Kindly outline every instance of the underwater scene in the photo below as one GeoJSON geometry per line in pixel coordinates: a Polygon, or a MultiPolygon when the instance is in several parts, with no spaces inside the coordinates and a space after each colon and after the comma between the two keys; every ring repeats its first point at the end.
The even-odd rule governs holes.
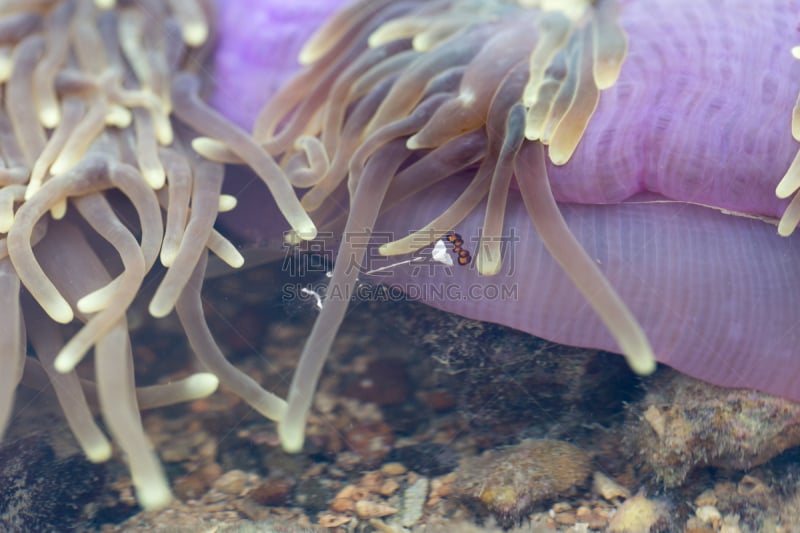
{"type": "Polygon", "coordinates": [[[794,300],[800,282],[800,0],[0,0],[0,355],[0,532],[434,532],[791,533],[800,531],[800,323],[794,300]]]}

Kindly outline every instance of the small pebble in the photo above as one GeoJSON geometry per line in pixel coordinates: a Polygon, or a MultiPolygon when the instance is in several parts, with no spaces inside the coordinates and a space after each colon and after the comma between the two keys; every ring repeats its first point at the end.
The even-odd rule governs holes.
{"type": "Polygon", "coordinates": [[[637,495],[625,501],[616,511],[610,522],[608,530],[611,533],[639,533],[651,531],[656,528],[661,526],[667,520],[667,512],[664,506],[657,501],[651,500],[640,494],[637,495]]]}
{"type": "Polygon", "coordinates": [[[400,486],[398,482],[392,479],[387,479],[380,487],[377,492],[383,496],[388,497],[394,494],[398,490],[400,486]]]}
{"type": "Polygon", "coordinates": [[[210,486],[220,478],[224,472],[221,466],[217,463],[211,463],[202,467],[199,472],[203,479],[206,484],[210,486]]]}
{"type": "Polygon", "coordinates": [[[571,526],[576,524],[576,518],[574,514],[565,512],[563,513],[555,513],[554,520],[557,524],[571,526]]]}
{"type": "Polygon", "coordinates": [[[356,488],[354,485],[347,485],[338,492],[335,497],[337,499],[353,499],[356,488]]]}
{"type": "Polygon", "coordinates": [[[429,487],[429,480],[424,477],[420,477],[403,492],[403,507],[399,522],[403,527],[412,527],[422,518],[429,487]]]}
{"type": "Polygon", "coordinates": [[[450,495],[453,483],[456,476],[454,472],[445,476],[438,478],[431,479],[431,485],[429,493],[429,498],[425,505],[431,507],[437,504],[442,498],[450,495]]]}
{"type": "Polygon", "coordinates": [[[722,518],[721,514],[717,508],[709,505],[705,505],[696,509],[695,513],[698,518],[703,522],[707,524],[716,524],[721,522],[722,518]]]}
{"type": "Polygon", "coordinates": [[[353,518],[346,516],[327,514],[325,514],[319,517],[318,524],[321,526],[327,528],[335,528],[343,525],[351,521],[353,518]]]}
{"type": "Polygon", "coordinates": [[[381,468],[381,472],[385,475],[390,476],[397,476],[407,473],[407,468],[403,464],[396,462],[385,463],[381,468]]]}
{"type": "Polygon", "coordinates": [[[353,500],[345,498],[335,498],[331,503],[329,507],[331,511],[338,513],[342,513],[355,510],[355,504],[353,500]]]}
{"type": "Polygon", "coordinates": [[[368,472],[363,475],[359,483],[360,487],[370,492],[377,492],[380,488],[384,482],[384,478],[382,474],[376,470],[372,472],[368,472]]]}
{"type": "Polygon", "coordinates": [[[214,484],[213,487],[220,492],[231,495],[238,495],[245,489],[246,474],[240,470],[232,470],[222,475],[214,484]]]}
{"type": "Polygon", "coordinates": [[[373,502],[366,500],[362,500],[355,503],[355,511],[358,517],[362,519],[380,518],[398,513],[397,509],[386,504],[373,502]]]}
{"type": "Polygon", "coordinates": [[[738,516],[733,515],[729,515],[724,518],[723,523],[720,529],[719,528],[719,533],[742,533],[742,530],[739,524],[739,520],[738,516]]]}
{"type": "Polygon", "coordinates": [[[232,507],[252,521],[260,521],[265,519],[270,514],[270,510],[250,499],[245,498],[241,499],[237,499],[231,502],[232,507]]]}
{"type": "Polygon", "coordinates": [[[709,526],[703,523],[701,520],[696,517],[691,517],[686,523],[684,528],[683,533],[715,533],[715,530],[709,526]]]}
{"type": "Polygon", "coordinates": [[[250,498],[259,504],[265,506],[271,506],[275,507],[287,505],[289,499],[289,495],[292,488],[292,484],[286,480],[280,479],[273,479],[267,481],[256,487],[250,495],[250,498]]]}
{"type": "Polygon", "coordinates": [[[570,511],[572,508],[570,504],[566,502],[557,502],[559,503],[555,503],[552,507],[553,512],[558,513],[567,512],[565,511],[570,511]]]}
{"type": "Polygon", "coordinates": [[[613,502],[617,500],[630,498],[631,495],[629,490],[601,472],[595,472],[593,478],[593,483],[592,487],[593,491],[609,502],[613,502]]]}

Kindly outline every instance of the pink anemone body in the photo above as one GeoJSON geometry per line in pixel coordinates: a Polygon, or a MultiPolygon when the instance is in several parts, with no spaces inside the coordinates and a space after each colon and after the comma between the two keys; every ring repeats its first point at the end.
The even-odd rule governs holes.
{"type": "MultiPolygon", "coordinates": [[[[776,198],[774,190],[799,148],[791,133],[792,108],[800,91],[800,62],[792,57],[791,48],[799,43],[800,0],[731,1],[661,0],[651,2],[621,1],[620,22],[630,40],[628,53],[617,84],[601,93],[599,105],[573,157],[563,166],[548,165],[551,186],[569,227],[641,323],[654,348],[658,360],[688,374],[724,386],[754,388],[800,401],[800,322],[794,297],[800,290],[800,237],[780,237],[770,220],[780,216],[789,201],[776,198]]],[[[602,323],[548,253],[529,220],[518,193],[512,189],[506,210],[505,227],[513,237],[504,252],[504,266],[499,274],[485,278],[468,266],[421,268],[414,264],[395,267],[379,280],[399,286],[428,304],[473,318],[501,323],[557,342],[616,351],[617,346],[602,323]]],[[[248,81],[272,71],[285,72],[285,66],[265,48],[262,54],[236,65],[235,77],[223,61],[219,63],[216,105],[246,126],[269,95],[248,81]]],[[[461,186],[450,180],[383,214],[374,230],[402,236],[426,224],[451,202],[461,186]]],[[[225,219],[230,231],[251,242],[276,242],[286,225],[266,207],[270,198],[240,184],[240,207],[225,219]]],[[[226,27],[224,13],[219,61],[227,49],[237,49],[255,28],[239,20],[236,27],[226,27]]],[[[464,236],[468,246],[476,246],[483,218],[482,206],[454,229],[464,236]]],[[[223,12],[241,7],[268,12],[281,9],[271,1],[221,2],[223,12]]],[[[307,31],[312,24],[301,15],[285,23],[307,31]]]]}

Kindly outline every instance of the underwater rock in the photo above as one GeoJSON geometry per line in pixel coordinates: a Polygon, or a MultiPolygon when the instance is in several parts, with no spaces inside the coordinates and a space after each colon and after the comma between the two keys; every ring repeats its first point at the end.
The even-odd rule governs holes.
{"type": "Polygon", "coordinates": [[[574,416],[577,410],[595,422],[605,423],[622,412],[624,403],[632,400],[638,392],[637,379],[622,358],[610,353],[556,344],[501,325],[477,321],[429,308],[419,303],[410,302],[395,306],[394,323],[431,356],[429,365],[415,368],[415,380],[424,383],[423,388],[434,389],[455,401],[455,407],[474,429],[491,430],[494,435],[513,435],[530,428],[559,426],[564,435],[583,423],[582,417],[574,416]]]}
{"type": "Polygon", "coordinates": [[[262,506],[276,507],[285,505],[289,502],[289,497],[293,488],[292,484],[286,480],[280,479],[271,479],[259,485],[250,495],[250,498],[262,506]]]}
{"type": "Polygon", "coordinates": [[[458,470],[452,492],[467,503],[477,504],[478,508],[493,515],[501,527],[508,528],[521,521],[536,505],[566,494],[584,483],[591,473],[591,458],[583,451],[566,441],[543,440],[527,440],[517,445],[500,450],[486,452],[479,457],[465,461],[458,470]]]}
{"type": "Polygon", "coordinates": [[[666,371],[650,385],[646,397],[633,407],[630,419],[632,439],[630,444],[666,487],[680,486],[695,467],[706,466],[740,469],[748,469],[763,463],[789,448],[800,445],[800,404],[751,390],[723,388],[708,384],[671,371],[666,371]]]}
{"type": "Polygon", "coordinates": [[[40,435],[34,435],[4,444],[0,449],[0,531],[65,531],[75,529],[81,522],[84,508],[99,497],[104,486],[105,466],[91,463],[81,455],[58,458],[46,438],[40,435]]]}

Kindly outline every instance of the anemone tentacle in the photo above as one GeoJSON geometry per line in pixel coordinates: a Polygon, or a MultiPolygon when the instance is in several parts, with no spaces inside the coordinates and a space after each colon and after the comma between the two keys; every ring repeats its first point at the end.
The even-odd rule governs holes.
{"type": "MultiPolygon", "coordinates": [[[[207,86],[206,60],[214,47],[213,5],[209,0],[116,2],[105,0],[54,0],[46,2],[4,2],[0,9],[0,293],[8,308],[0,332],[5,368],[0,397],[0,431],[10,423],[16,384],[53,388],[80,447],[91,461],[106,461],[112,454],[111,442],[93,420],[93,410],[100,410],[115,444],[125,453],[139,502],[146,510],[166,505],[172,496],[163,470],[144,433],[139,410],[205,397],[214,391],[221,379],[233,390],[257,386],[243,373],[230,366],[216,376],[200,372],[168,384],[136,388],[126,313],[143,288],[160,255],[166,273],[149,305],[153,316],[167,315],[187,292],[199,291],[199,282],[191,276],[205,263],[206,247],[232,266],[241,266],[243,260],[234,246],[213,228],[219,210],[232,208],[236,202],[220,193],[224,166],[200,158],[190,147],[197,130],[217,129],[248,137],[219,116],[201,115],[199,121],[191,112],[205,109],[194,94],[179,91],[184,80],[207,86]],[[81,360],[94,349],[95,380],[87,379],[81,360]],[[186,110],[187,125],[174,120],[174,107],[186,110]],[[60,326],[79,321],[77,334],[60,326]],[[26,335],[35,353],[25,358],[26,335]]],[[[260,394],[244,394],[260,411],[279,419],[286,403],[259,388],[260,394]],[[266,396],[272,408],[262,408],[266,396]]],[[[296,205],[298,231],[309,236],[314,228],[289,185],[285,185],[286,204],[296,205]]],[[[188,333],[204,329],[203,314],[188,316],[180,317],[188,333]]],[[[219,363],[203,356],[218,349],[210,335],[198,349],[210,368],[219,363]]],[[[279,168],[280,184],[287,180],[279,168]]]]}
{"type": "MultiPolygon", "coordinates": [[[[321,29],[300,56],[307,68],[261,110],[254,127],[254,138],[288,170],[314,175],[301,201],[319,225],[339,227],[339,219],[330,220],[330,205],[343,197],[349,198],[343,240],[332,275],[333,293],[347,296],[358,279],[352,265],[362,265],[363,253],[348,243],[348,232],[373,231],[379,213],[447,178],[477,167],[475,176],[458,199],[430,224],[406,237],[380,246],[384,255],[415,252],[451,230],[485,200],[485,217],[474,265],[483,276],[499,273],[506,201],[521,152],[529,153],[528,145],[547,146],[550,161],[561,166],[571,158],[597,106],[601,91],[615,84],[627,49],[627,40],[618,22],[616,1],[532,2],[454,0],[389,4],[356,1],[321,29]],[[294,139],[317,136],[316,148],[326,149],[324,176],[294,139]],[[378,180],[371,168],[387,174],[378,180]]],[[[638,322],[586,254],[553,246],[553,253],[612,332],[635,371],[646,373],[656,368],[654,355],[638,322]]],[[[296,452],[302,446],[303,428],[319,374],[348,302],[337,299],[325,302],[303,352],[290,389],[286,416],[278,425],[285,449],[296,452]]],[[[569,231],[565,224],[542,223],[542,218],[561,217],[542,202],[528,197],[526,204],[539,212],[536,227],[548,234],[548,242],[569,231]]],[[[540,195],[542,188],[520,187],[523,195],[540,195]]]]}

